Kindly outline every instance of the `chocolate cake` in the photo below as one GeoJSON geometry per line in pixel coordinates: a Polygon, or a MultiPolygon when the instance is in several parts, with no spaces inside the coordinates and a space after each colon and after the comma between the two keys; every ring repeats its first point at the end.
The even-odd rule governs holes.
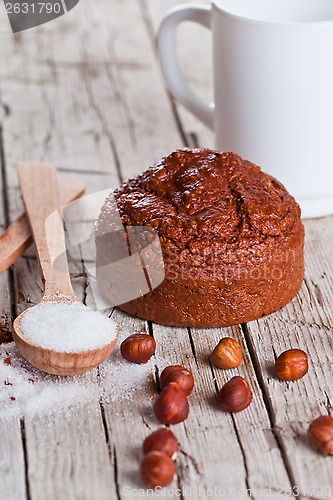
{"type": "MultiPolygon", "coordinates": [[[[165,266],[165,278],[160,285],[143,296],[120,305],[120,309],[138,317],[167,325],[197,327],[211,327],[231,325],[253,320],[271,313],[286,305],[297,293],[302,283],[304,267],[303,257],[304,229],[300,217],[300,208],[281,183],[261,171],[259,167],[231,152],[222,152],[206,149],[180,149],[169,155],[137,177],[124,183],[114,193],[123,225],[151,227],[158,232],[165,266]]],[[[107,201],[97,222],[97,229],[111,217],[110,207],[107,201]]],[[[101,255],[105,255],[105,238],[97,239],[97,264],[101,255]]]]}

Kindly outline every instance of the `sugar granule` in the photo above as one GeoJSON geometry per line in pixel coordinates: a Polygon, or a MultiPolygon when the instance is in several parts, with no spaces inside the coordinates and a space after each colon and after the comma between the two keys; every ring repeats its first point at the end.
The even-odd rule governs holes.
{"type": "Polygon", "coordinates": [[[31,342],[36,345],[59,352],[81,352],[93,349],[101,348],[115,339],[117,331],[116,323],[111,319],[97,311],[95,311],[79,302],[70,302],[66,303],[56,302],[41,302],[40,304],[26,311],[21,322],[21,330],[25,337],[31,342]]]}
{"type": "Polygon", "coordinates": [[[135,394],[138,390],[151,394],[151,382],[153,370],[153,363],[151,359],[146,365],[135,365],[123,359],[120,352],[120,344],[131,332],[122,332],[119,336],[118,343],[110,357],[101,365],[94,370],[81,375],[63,377],[46,374],[31,366],[19,353],[14,343],[0,345],[0,418],[35,416],[40,416],[54,413],[71,415],[79,405],[97,404],[101,398],[106,403],[113,402],[120,406],[122,401],[130,401],[132,407],[135,394]]]}

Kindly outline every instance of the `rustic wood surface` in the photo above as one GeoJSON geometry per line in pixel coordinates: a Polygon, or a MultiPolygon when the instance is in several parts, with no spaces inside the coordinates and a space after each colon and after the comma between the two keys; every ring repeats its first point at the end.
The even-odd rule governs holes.
{"type": "MultiPolygon", "coordinates": [[[[319,455],[307,441],[306,432],[310,421],[319,415],[332,413],[333,396],[332,343],[333,263],[333,217],[306,221],[306,277],[300,293],[288,306],[267,318],[237,327],[209,330],[188,330],[149,325],[115,310],[112,315],[126,331],[146,330],[156,338],[157,350],[147,385],[132,398],[111,402],[106,394],[87,409],[82,406],[70,419],[57,416],[0,419],[0,497],[7,500],[122,499],[143,495],[138,469],[143,438],[158,425],[153,416],[151,402],[158,388],[158,375],[164,366],[175,363],[190,367],[196,378],[195,390],[190,397],[191,412],[188,421],[173,427],[181,446],[175,479],[164,494],[169,498],[210,498],[333,499],[333,459],[319,455]],[[246,411],[233,415],[221,413],[216,406],[216,390],[236,372],[249,379],[254,395],[253,403],[246,411]],[[289,347],[300,347],[310,355],[310,373],[297,383],[281,383],[272,375],[272,366],[277,355],[289,347]],[[208,355],[221,336],[237,337],[244,349],[245,361],[240,369],[226,372],[210,367],[208,355]]],[[[138,173],[175,148],[186,146],[213,146],[213,134],[171,100],[162,83],[154,53],[154,37],[161,18],[169,8],[179,3],[174,0],[82,0],[70,13],[46,25],[14,35],[10,31],[4,7],[0,5],[0,188],[3,196],[0,205],[0,231],[21,214],[23,207],[19,193],[16,166],[22,161],[44,161],[56,166],[63,179],[81,181],[92,192],[117,186],[120,181],[138,173]]],[[[42,297],[42,287],[34,252],[33,247],[7,271],[0,275],[0,340],[10,340],[11,319],[42,297]]],[[[187,24],[179,31],[179,55],[183,69],[194,87],[206,97],[212,96],[209,31],[187,24]]],[[[89,305],[93,300],[84,259],[76,259],[72,266],[73,285],[78,297],[89,305]]]]}

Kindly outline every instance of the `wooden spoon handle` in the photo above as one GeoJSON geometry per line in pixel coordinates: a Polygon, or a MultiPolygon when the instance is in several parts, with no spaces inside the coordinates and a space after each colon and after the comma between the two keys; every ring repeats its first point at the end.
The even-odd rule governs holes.
{"type": "Polygon", "coordinates": [[[44,298],[57,294],[64,294],[74,296],[74,292],[71,284],[66,255],[65,237],[64,235],[62,218],[56,215],[60,205],[58,187],[58,182],[56,171],[53,167],[44,164],[36,163],[27,163],[19,165],[18,170],[21,192],[30,224],[36,248],[42,276],[45,286],[44,298]],[[61,264],[61,272],[54,268],[53,263],[50,255],[61,255],[61,262],[57,261],[57,265],[61,264]],[[46,235],[46,219],[51,215],[52,219],[52,225],[48,223],[48,231],[46,235]]]}
{"type": "MultiPolygon", "coordinates": [[[[0,236],[0,274],[10,267],[29,247],[32,243],[32,238],[30,225],[25,213],[23,213],[14,221],[7,228],[0,236]]],[[[78,182],[68,181],[60,181],[59,188],[61,205],[63,205],[80,197],[84,192],[84,186],[78,182]]]]}

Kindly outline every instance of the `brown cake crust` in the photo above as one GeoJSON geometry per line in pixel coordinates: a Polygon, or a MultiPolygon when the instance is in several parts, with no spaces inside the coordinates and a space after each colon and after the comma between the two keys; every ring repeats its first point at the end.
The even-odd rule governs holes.
{"type": "MultiPolygon", "coordinates": [[[[144,296],[119,306],[125,311],[138,317],[169,325],[200,327],[225,326],[253,320],[277,310],[289,302],[299,290],[303,279],[304,267],[303,257],[304,229],[300,217],[300,209],[294,199],[277,180],[261,171],[259,167],[230,152],[220,152],[207,149],[182,149],[174,152],[137,177],[122,184],[115,194],[122,222],[126,226],[143,226],[154,228],[159,234],[165,264],[165,279],[158,287],[144,296]]],[[[101,212],[97,226],[108,220],[110,214],[107,202],[101,212]]]]}

